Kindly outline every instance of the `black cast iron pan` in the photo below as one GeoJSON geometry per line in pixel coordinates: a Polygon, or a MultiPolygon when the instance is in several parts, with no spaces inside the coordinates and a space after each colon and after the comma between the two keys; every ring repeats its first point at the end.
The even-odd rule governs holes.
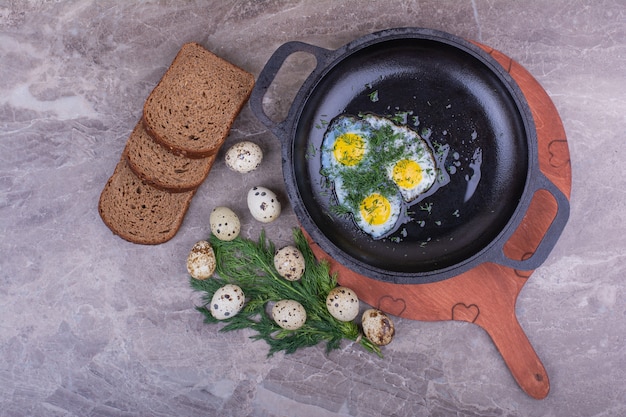
{"type": "Polygon", "coordinates": [[[372,278],[397,283],[421,283],[434,282],[460,274],[484,262],[492,262],[522,270],[535,269],[547,258],[568,220],[569,201],[539,170],[535,127],[529,108],[518,86],[493,58],[471,43],[449,34],[428,29],[398,28],[366,35],[336,50],[329,50],[301,42],[289,42],[277,49],[260,74],[250,100],[252,111],[282,142],[283,171],[288,197],[302,226],[322,249],[351,270],[372,278]],[[328,122],[338,115],[368,113],[399,119],[427,139],[440,155],[441,182],[418,202],[407,208],[411,219],[386,238],[375,240],[360,230],[349,217],[332,214],[333,195],[324,184],[320,171],[320,145],[328,122]],[[557,214],[535,253],[526,260],[509,259],[502,249],[522,220],[533,196],[540,188],[549,191],[558,203],[557,214]],[[285,60],[294,52],[308,52],[316,58],[316,67],[300,88],[285,120],[277,123],[268,118],[263,108],[263,98],[285,60]]]}

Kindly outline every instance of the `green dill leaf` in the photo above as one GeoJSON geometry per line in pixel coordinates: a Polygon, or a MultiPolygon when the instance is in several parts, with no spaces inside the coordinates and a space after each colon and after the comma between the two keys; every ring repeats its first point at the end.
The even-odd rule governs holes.
{"type": "Polygon", "coordinates": [[[290,282],[281,277],[274,267],[273,258],[276,251],[274,244],[267,239],[263,230],[257,242],[239,237],[231,241],[222,241],[211,235],[209,239],[216,256],[216,269],[215,276],[206,280],[196,280],[191,278],[190,284],[193,289],[202,293],[204,305],[195,308],[204,315],[206,324],[221,323],[212,316],[208,306],[215,291],[227,283],[239,285],[246,296],[247,302],[239,314],[221,321],[224,325],[219,331],[227,332],[248,328],[254,331],[253,340],[264,340],[269,346],[268,357],[279,351],[292,353],[301,348],[312,346],[325,341],[327,350],[337,349],[344,338],[359,342],[366,350],[381,355],[380,348],[372,344],[365,338],[360,338],[357,325],[353,322],[347,323],[341,322],[330,315],[326,307],[326,296],[337,284],[337,277],[330,273],[330,265],[325,261],[317,261],[302,231],[296,228],[293,233],[295,245],[303,254],[305,261],[305,272],[301,280],[290,282]],[[268,312],[268,304],[285,299],[295,300],[302,304],[307,313],[307,320],[300,329],[290,331],[280,328],[273,320],[268,312]]]}

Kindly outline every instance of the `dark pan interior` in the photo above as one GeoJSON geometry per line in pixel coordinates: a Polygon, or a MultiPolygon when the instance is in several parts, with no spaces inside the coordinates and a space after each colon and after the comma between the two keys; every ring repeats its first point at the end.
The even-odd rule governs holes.
{"type": "Polygon", "coordinates": [[[507,227],[521,199],[527,179],[529,163],[529,145],[522,118],[509,90],[487,65],[470,53],[451,45],[434,40],[407,38],[382,41],[363,48],[338,60],[310,91],[297,117],[292,152],[292,167],[303,207],[315,226],[341,253],[367,268],[378,268],[389,272],[416,273],[433,271],[462,263],[485,248],[507,227]],[[449,148],[442,167],[451,181],[408,209],[412,219],[388,238],[375,240],[357,228],[350,218],[334,216],[329,209],[333,196],[323,184],[320,172],[320,148],[326,124],[339,114],[356,114],[367,111],[380,115],[395,115],[408,111],[407,124],[425,137],[436,147],[449,148]]]}

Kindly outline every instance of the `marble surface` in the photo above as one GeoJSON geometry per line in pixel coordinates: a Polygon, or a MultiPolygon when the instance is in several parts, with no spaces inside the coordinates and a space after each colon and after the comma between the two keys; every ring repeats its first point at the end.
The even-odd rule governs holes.
{"type": "MultiPolygon", "coordinates": [[[[312,0],[216,1],[0,1],[0,373],[0,416],[578,416],[626,416],[626,307],[624,285],[626,270],[626,179],[620,172],[626,123],[626,3],[622,0],[537,0],[387,1],[383,2],[312,0]],[[399,26],[431,27],[485,43],[516,59],[544,86],[561,115],[569,140],[573,178],[570,221],[551,255],[526,283],[516,304],[517,317],[550,375],[551,393],[541,402],[530,398],[516,384],[486,333],[474,325],[457,322],[420,322],[396,318],[397,335],[382,360],[349,343],[326,355],[323,345],[267,359],[267,344],[250,340],[250,332],[218,333],[218,326],[205,325],[193,307],[199,300],[189,287],[184,261],[192,244],[208,235],[208,215],[213,206],[229,205],[241,215],[244,236],[256,239],[262,227],[245,209],[245,192],[254,185],[269,186],[284,200],[284,213],[265,230],[277,245],[289,242],[297,219],[287,203],[281,172],[280,144],[246,106],[235,123],[225,146],[246,138],[263,146],[266,157],[257,174],[244,176],[228,171],[221,157],[195,197],[178,235],[160,246],[135,245],[113,236],[97,213],[97,200],[119,157],[127,137],[140,116],[142,104],[184,42],[195,41],[257,76],[272,53],[285,41],[299,40],[332,49],[369,32],[399,26]]],[[[267,110],[275,116],[284,115],[312,60],[305,56],[290,61],[279,83],[267,96],[267,110]]]]}

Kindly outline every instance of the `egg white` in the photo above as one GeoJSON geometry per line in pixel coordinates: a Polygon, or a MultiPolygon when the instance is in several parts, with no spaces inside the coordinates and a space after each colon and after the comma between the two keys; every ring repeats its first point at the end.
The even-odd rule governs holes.
{"type": "Polygon", "coordinates": [[[403,198],[408,204],[427,191],[435,184],[437,171],[436,162],[431,150],[426,142],[413,130],[405,126],[399,126],[385,118],[370,115],[364,119],[376,129],[380,129],[387,125],[399,137],[392,143],[388,146],[403,147],[404,151],[402,156],[399,160],[391,161],[387,164],[385,168],[388,178],[396,184],[403,198]],[[401,160],[405,160],[415,162],[421,168],[421,178],[416,183],[409,186],[405,186],[394,180],[394,169],[401,160]]]}
{"type": "Polygon", "coordinates": [[[321,148],[321,159],[322,167],[329,179],[333,180],[339,175],[341,171],[348,169],[359,169],[362,161],[367,158],[367,154],[369,150],[369,138],[371,134],[371,130],[367,123],[352,116],[340,116],[332,121],[327,130],[324,136],[321,148]],[[335,158],[334,150],[337,139],[342,135],[347,133],[352,133],[360,136],[364,142],[364,152],[360,163],[350,166],[344,165],[335,158]]]}
{"type": "Polygon", "coordinates": [[[399,161],[388,165],[386,170],[388,176],[397,186],[404,200],[409,203],[416,199],[422,194],[429,190],[433,186],[436,181],[436,166],[434,158],[426,146],[419,146],[419,142],[416,142],[407,149],[408,155],[403,159],[417,164],[421,170],[421,178],[414,183],[406,184],[396,181],[394,177],[394,170],[399,161]]]}
{"type": "Polygon", "coordinates": [[[360,229],[371,236],[375,239],[379,239],[384,237],[395,229],[402,210],[402,203],[401,198],[397,195],[386,196],[391,208],[389,218],[383,223],[378,225],[369,223],[362,215],[360,209],[353,213],[355,221],[360,229]]]}
{"type": "MultiPolygon", "coordinates": [[[[322,141],[321,152],[321,163],[322,173],[332,186],[339,206],[346,208],[359,228],[374,239],[380,239],[386,237],[398,228],[398,222],[405,207],[431,188],[436,181],[437,173],[436,163],[432,151],[427,143],[413,130],[405,126],[399,126],[389,119],[373,115],[367,115],[360,117],[345,115],[336,118],[330,123],[322,141]],[[336,157],[335,148],[338,139],[345,133],[353,133],[358,135],[364,140],[360,162],[351,165],[340,162],[336,157]],[[389,214],[385,221],[380,224],[373,224],[364,217],[359,207],[355,207],[357,201],[362,201],[374,194],[384,195],[389,204],[389,214]],[[356,174],[361,175],[374,172],[380,173],[381,183],[374,179],[371,188],[364,190],[349,189],[344,183],[344,176],[349,173],[351,179],[356,174]],[[394,181],[394,168],[398,162],[405,160],[419,165],[421,174],[418,180],[412,174],[408,175],[410,186],[406,186],[403,181],[394,181]],[[381,133],[385,141],[381,144],[381,133]]],[[[346,146],[346,142],[338,146],[346,146]]]]}

